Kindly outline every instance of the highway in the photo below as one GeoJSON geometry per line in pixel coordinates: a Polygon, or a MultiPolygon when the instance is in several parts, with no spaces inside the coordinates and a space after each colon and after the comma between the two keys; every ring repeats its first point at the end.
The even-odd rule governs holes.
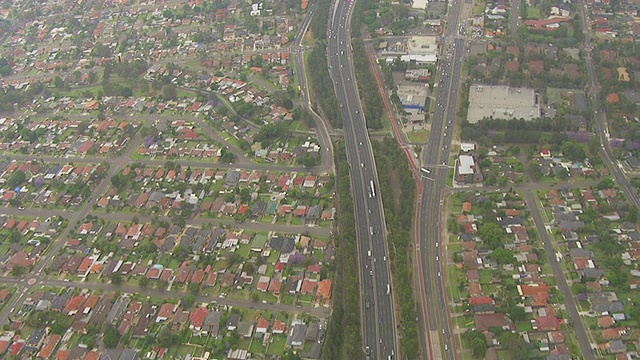
{"type": "Polygon", "coordinates": [[[419,213],[416,226],[418,262],[419,280],[421,284],[418,309],[421,334],[425,334],[426,354],[422,357],[433,359],[456,359],[452,335],[449,311],[443,278],[446,267],[443,262],[443,256],[447,252],[442,250],[441,233],[441,216],[443,199],[449,164],[449,158],[460,80],[464,42],[462,38],[457,37],[461,1],[455,1],[449,10],[448,28],[443,36],[445,40],[439,59],[439,77],[437,97],[428,142],[422,153],[422,162],[427,171],[421,171],[422,178],[422,192],[418,191],[419,213]]]}
{"type": "Polygon", "coordinates": [[[302,23],[294,40],[292,48],[296,70],[296,74],[300,88],[302,105],[312,114],[316,125],[316,134],[322,148],[321,153],[321,163],[316,169],[325,172],[332,170],[335,174],[335,168],[333,162],[333,145],[331,141],[328,128],[321,117],[314,111],[311,105],[309,94],[309,88],[305,74],[303,56],[302,56],[304,48],[302,44],[302,40],[308,28],[314,13],[318,6],[319,2],[315,2],[302,23]]]}
{"type": "Polygon", "coordinates": [[[363,350],[371,359],[395,359],[398,351],[392,286],[387,258],[388,254],[385,222],[372,148],[368,135],[355,80],[351,51],[350,23],[354,3],[341,0],[335,0],[330,11],[328,42],[328,54],[330,73],[333,80],[342,115],[347,157],[350,167],[351,190],[354,201],[360,277],[362,314],[363,350]]]}

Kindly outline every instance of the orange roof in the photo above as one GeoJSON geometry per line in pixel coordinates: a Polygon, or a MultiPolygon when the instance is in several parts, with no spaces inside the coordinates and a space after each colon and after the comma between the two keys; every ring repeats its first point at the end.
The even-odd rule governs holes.
{"type": "Polygon", "coordinates": [[[98,295],[92,294],[87,299],[84,305],[85,308],[92,308],[96,306],[100,298],[98,295]]]}
{"type": "Polygon", "coordinates": [[[619,96],[615,93],[611,93],[606,96],[606,98],[607,102],[612,103],[618,103],[619,101],[619,96]]]}
{"type": "Polygon", "coordinates": [[[48,359],[57,345],[61,337],[60,335],[55,334],[50,337],[48,341],[42,348],[38,354],[38,358],[39,357],[43,359],[48,359]]]}
{"type": "Polygon", "coordinates": [[[332,283],[330,279],[326,279],[319,282],[318,283],[316,294],[317,297],[323,297],[327,299],[330,298],[331,294],[331,287],[332,283]]]}
{"type": "Polygon", "coordinates": [[[70,351],[61,349],[57,351],[55,357],[56,360],[66,360],[70,351]]]}
{"type": "Polygon", "coordinates": [[[98,360],[100,356],[100,353],[96,350],[92,350],[85,354],[84,359],[85,360],[98,360]]]}

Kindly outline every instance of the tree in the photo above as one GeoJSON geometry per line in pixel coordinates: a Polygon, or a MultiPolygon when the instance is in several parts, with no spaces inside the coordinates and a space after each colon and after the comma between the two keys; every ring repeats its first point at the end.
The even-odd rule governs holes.
{"type": "Polygon", "coordinates": [[[484,335],[480,332],[476,330],[469,330],[462,335],[463,339],[467,341],[471,344],[472,350],[472,356],[475,358],[480,359],[484,358],[485,353],[487,348],[486,339],[484,335]]]}
{"type": "Polygon", "coordinates": [[[15,265],[12,269],[11,271],[11,275],[17,277],[21,276],[27,273],[27,268],[24,267],[19,265],[15,265]]]}
{"type": "Polygon", "coordinates": [[[120,335],[116,327],[110,324],[106,324],[104,327],[103,334],[103,343],[106,348],[115,348],[118,344],[120,339],[120,335]]]}
{"type": "Polygon", "coordinates": [[[145,277],[141,277],[138,281],[138,285],[142,288],[147,288],[149,284],[149,279],[145,277]]]}
{"type": "Polygon", "coordinates": [[[195,300],[195,296],[192,294],[188,294],[181,298],[180,305],[183,309],[188,309],[194,304],[195,300]]]}
{"type": "Polygon", "coordinates": [[[176,85],[172,84],[167,84],[162,87],[162,91],[163,97],[166,100],[172,100],[176,98],[177,98],[177,89],[176,85]]]}
{"type": "Polygon", "coordinates": [[[126,86],[122,86],[120,90],[120,95],[123,97],[129,97],[133,96],[133,91],[130,87],[126,86]]]}
{"type": "Polygon", "coordinates": [[[508,354],[507,358],[515,360],[518,359],[523,359],[527,358],[527,354],[529,347],[525,341],[523,337],[516,333],[505,332],[498,337],[501,344],[506,349],[508,354]]]}
{"type": "Polygon", "coordinates": [[[22,237],[20,233],[17,229],[13,229],[9,234],[9,241],[14,244],[20,242],[20,241],[22,238],[22,237]]]}
{"type": "Polygon", "coordinates": [[[127,186],[128,180],[122,173],[118,173],[114,175],[113,175],[110,180],[112,186],[119,190],[127,186]]]}
{"type": "Polygon", "coordinates": [[[193,295],[197,295],[199,293],[200,289],[200,285],[197,283],[192,282],[188,284],[188,288],[189,292],[193,294],[193,295]]]}
{"type": "Polygon", "coordinates": [[[11,74],[12,70],[11,66],[10,65],[7,65],[0,67],[0,75],[5,76],[11,74]]]}
{"type": "Polygon", "coordinates": [[[164,327],[160,332],[157,337],[157,341],[159,346],[167,348],[171,348],[179,344],[180,337],[176,334],[168,327],[164,327]]]}
{"type": "Polygon", "coordinates": [[[586,158],[586,154],[582,146],[577,144],[573,142],[568,141],[563,144],[562,149],[562,153],[569,159],[573,161],[581,161],[586,158]]]}
{"type": "Polygon", "coordinates": [[[7,182],[7,186],[12,189],[22,184],[26,181],[26,176],[23,171],[17,170],[13,172],[13,173],[9,178],[7,182]]]}
{"type": "Polygon", "coordinates": [[[514,256],[512,252],[508,250],[500,248],[498,248],[492,252],[491,257],[496,260],[497,263],[501,265],[513,263],[514,259],[514,256]]]}
{"type": "Polygon", "coordinates": [[[502,247],[503,243],[502,234],[502,229],[495,223],[487,223],[481,225],[478,230],[478,234],[483,241],[492,249],[496,249],[502,247]]]}
{"type": "Polygon", "coordinates": [[[56,76],[54,79],[54,84],[57,89],[63,89],[64,87],[64,83],[63,79],[59,76],[56,76]]]}
{"type": "Polygon", "coordinates": [[[115,285],[121,285],[122,283],[122,276],[120,273],[116,272],[114,273],[112,273],[110,277],[111,279],[111,283],[115,285]]]}

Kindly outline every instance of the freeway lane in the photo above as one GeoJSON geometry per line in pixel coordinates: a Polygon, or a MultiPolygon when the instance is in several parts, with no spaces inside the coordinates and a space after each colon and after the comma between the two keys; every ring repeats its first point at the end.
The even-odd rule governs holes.
{"type": "Polygon", "coordinates": [[[350,22],[354,3],[338,0],[333,3],[329,27],[328,56],[330,71],[340,105],[343,118],[346,149],[350,168],[351,188],[354,201],[361,288],[363,344],[373,359],[385,359],[394,358],[398,350],[396,342],[396,324],[394,310],[389,268],[387,260],[386,231],[381,199],[378,192],[379,188],[372,147],[369,140],[361,105],[357,90],[351,54],[350,22]]]}
{"type": "Polygon", "coordinates": [[[429,174],[423,173],[422,192],[419,196],[419,234],[417,247],[422,293],[420,297],[422,311],[419,311],[419,320],[422,332],[427,338],[423,340],[429,347],[428,352],[429,358],[440,359],[456,359],[447,302],[443,278],[445,269],[442,255],[447,253],[441,249],[441,215],[443,198],[448,170],[448,162],[458,95],[458,88],[460,83],[461,61],[463,54],[464,40],[455,36],[458,26],[458,19],[462,5],[460,1],[455,1],[450,9],[447,32],[445,34],[445,42],[451,45],[444,46],[439,60],[440,78],[429,140],[422,157],[423,166],[429,169],[429,174]]]}
{"type": "Polygon", "coordinates": [[[314,13],[318,6],[319,2],[316,2],[309,11],[296,35],[292,49],[295,54],[294,60],[297,73],[298,82],[300,86],[301,96],[301,101],[303,105],[313,116],[316,126],[316,134],[322,149],[321,164],[316,168],[321,171],[328,171],[332,170],[335,174],[335,168],[333,162],[333,145],[331,141],[328,128],[321,117],[314,111],[311,105],[307,81],[303,61],[303,49],[302,40],[308,28],[314,13]]]}

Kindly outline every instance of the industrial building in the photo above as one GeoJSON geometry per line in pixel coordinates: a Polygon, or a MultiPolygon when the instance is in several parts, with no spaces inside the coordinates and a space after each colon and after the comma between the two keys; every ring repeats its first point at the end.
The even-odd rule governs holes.
{"type": "Polygon", "coordinates": [[[526,88],[514,88],[509,86],[499,85],[484,85],[476,84],[470,86],[469,97],[469,106],[467,118],[468,122],[473,124],[485,118],[512,119],[512,118],[530,120],[539,118],[541,113],[540,108],[536,100],[536,94],[534,89],[526,88]]]}
{"type": "Polygon", "coordinates": [[[427,93],[427,87],[418,85],[399,85],[398,87],[397,94],[404,110],[408,112],[412,110],[424,111],[427,93]]]}
{"type": "Polygon", "coordinates": [[[457,162],[456,161],[455,178],[456,182],[460,184],[470,184],[479,183],[483,181],[483,176],[476,158],[472,155],[459,155],[457,162]]]}
{"type": "Polygon", "coordinates": [[[438,46],[438,36],[411,36],[403,43],[396,42],[390,43],[381,51],[380,56],[385,58],[388,63],[392,62],[398,57],[405,62],[410,62],[420,66],[434,64],[437,62],[438,46]]]}

